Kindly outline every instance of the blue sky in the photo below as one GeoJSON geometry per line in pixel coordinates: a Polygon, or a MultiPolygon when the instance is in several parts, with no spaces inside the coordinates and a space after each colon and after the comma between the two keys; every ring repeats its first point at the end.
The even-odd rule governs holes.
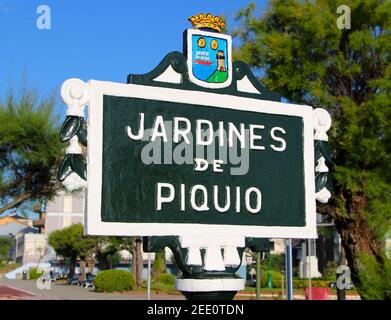
{"type": "MultiPolygon", "coordinates": [[[[144,73],[153,69],[167,53],[177,50],[182,52],[182,32],[191,26],[187,19],[191,15],[203,12],[210,12],[216,15],[224,14],[228,20],[228,28],[233,28],[235,13],[241,8],[246,6],[251,0],[178,1],[174,1],[92,0],[0,0],[0,96],[7,89],[11,80],[15,84],[19,83],[24,73],[28,75],[29,83],[45,94],[53,90],[58,91],[63,81],[73,76],[85,80],[92,79],[125,82],[128,73],[144,73]],[[39,30],[36,26],[37,16],[37,7],[43,4],[51,8],[51,30],[39,30]]],[[[58,100],[57,109],[58,114],[64,114],[65,108],[62,102],[58,100]]],[[[265,6],[265,0],[256,1],[259,10],[265,6]]]]}

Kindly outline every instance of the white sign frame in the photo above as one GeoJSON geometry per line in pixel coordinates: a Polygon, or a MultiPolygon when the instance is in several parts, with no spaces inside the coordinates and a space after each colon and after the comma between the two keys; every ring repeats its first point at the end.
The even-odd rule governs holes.
{"type": "Polygon", "coordinates": [[[129,84],[90,80],[87,85],[89,94],[88,129],[87,189],[85,223],[85,233],[91,235],[122,236],[160,236],[175,235],[180,236],[199,235],[215,237],[220,236],[239,236],[269,238],[316,238],[316,213],[314,159],[314,137],[313,108],[309,106],[283,103],[279,102],[205,92],[129,84]],[[102,164],[103,122],[103,95],[156,100],[199,105],[221,108],[290,116],[297,116],[303,119],[304,144],[305,212],[305,227],[260,226],[208,224],[170,223],[142,223],[102,222],[101,216],[102,164]]]}

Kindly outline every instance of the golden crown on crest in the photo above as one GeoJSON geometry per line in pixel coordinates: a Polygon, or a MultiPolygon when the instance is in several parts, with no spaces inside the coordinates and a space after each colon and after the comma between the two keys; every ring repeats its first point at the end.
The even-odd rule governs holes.
{"type": "Polygon", "coordinates": [[[215,30],[218,32],[220,32],[225,29],[226,24],[222,21],[220,17],[209,14],[211,13],[203,14],[201,13],[196,15],[192,16],[188,19],[192,24],[195,29],[198,29],[207,28],[215,30]]]}

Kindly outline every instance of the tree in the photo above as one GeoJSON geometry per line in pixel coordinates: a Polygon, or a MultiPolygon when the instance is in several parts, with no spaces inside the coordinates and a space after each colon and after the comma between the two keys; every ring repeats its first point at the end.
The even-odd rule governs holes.
{"type": "Polygon", "coordinates": [[[80,224],[75,224],[66,228],[52,232],[49,236],[49,244],[56,252],[56,253],[64,258],[69,258],[70,262],[69,272],[69,276],[74,275],[77,261],[78,257],[84,258],[87,254],[88,251],[94,249],[95,242],[92,237],[87,237],[83,235],[83,226],[80,224]]]}
{"type": "Polygon", "coordinates": [[[114,265],[118,263],[121,257],[118,251],[125,250],[129,251],[132,255],[132,272],[135,278],[136,282],[136,287],[141,287],[142,283],[143,260],[142,253],[142,242],[141,238],[125,237],[95,237],[97,242],[96,245],[96,257],[99,262],[100,268],[104,270],[107,269],[111,269],[114,265]]]}
{"type": "MultiPolygon", "coordinates": [[[[329,133],[331,146],[334,152],[334,163],[331,169],[334,181],[335,193],[329,204],[318,206],[318,212],[332,218],[340,235],[347,261],[352,273],[352,279],[362,298],[374,297],[368,290],[367,277],[363,276],[367,270],[379,270],[374,276],[379,280],[390,279],[389,261],[384,254],[384,238],[391,225],[391,115],[390,101],[391,77],[390,55],[391,41],[390,26],[391,2],[384,0],[348,0],[344,1],[328,0],[301,1],[297,0],[272,0],[267,10],[260,16],[255,15],[255,3],[237,13],[241,25],[235,33],[241,43],[236,52],[236,57],[246,62],[264,75],[262,81],[270,89],[280,93],[290,101],[328,109],[333,119],[332,127],[329,133]],[[351,9],[351,29],[341,29],[337,28],[337,9],[342,3],[351,9]],[[369,260],[373,267],[368,267],[369,260]]],[[[391,299],[390,281],[380,289],[376,298],[391,299]]]]}
{"type": "Polygon", "coordinates": [[[80,260],[79,264],[80,268],[80,274],[83,280],[87,279],[86,278],[86,267],[88,264],[88,271],[92,273],[95,265],[94,262],[94,252],[96,240],[95,241],[94,237],[88,236],[84,236],[83,227],[80,223],[78,227],[78,228],[82,233],[81,237],[81,241],[78,244],[79,256],[80,260]],[[82,228],[79,227],[81,226],[82,228]]]}
{"type": "Polygon", "coordinates": [[[95,256],[99,263],[100,269],[103,270],[112,269],[114,265],[118,264],[119,260],[118,257],[118,253],[120,245],[120,238],[116,237],[94,237],[95,241],[95,256]]]}
{"type": "Polygon", "coordinates": [[[151,272],[154,279],[156,279],[159,274],[168,272],[167,271],[167,269],[165,257],[165,250],[163,250],[155,253],[155,257],[151,272]]]}
{"type": "Polygon", "coordinates": [[[9,259],[9,253],[11,249],[12,245],[12,241],[10,238],[0,237],[0,262],[4,261],[9,259]]]}
{"type": "Polygon", "coordinates": [[[78,258],[80,259],[80,273],[84,278],[86,271],[86,267],[88,264],[88,271],[92,272],[95,265],[95,260],[98,260],[100,270],[105,270],[114,268],[121,260],[120,250],[128,250],[130,238],[123,237],[84,236],[83,231],[83,224],[75,224],[61,230],[56,230],[49,235],[49,243],[53,248],[57,254],[69,260],[70,266],[69,276],[72,276],[75,272],[75,268],[78,258]]]}
{"type": "MultiPolygon", "coordinates": [[[[134,242],[134,238],[132,237],[119,237],[119,250],[124,250],[128,251],[129,255],[128,254],[129,262],[129,272],[130,270],[131,272],[130,267],[131,269],[130,260],[133,250],[134,242]]],[[[141,281],[140,279],[139,283],[141,281]]]]}
{"type": "Polygon", "coordinates": [[[4,101],[0,101],[0,214],[18,206],[30,200],[50,199],[59,187],[55,174],[55,171],[63,153],[59,137],[59,128],[53,114],[53,110],[55,102],[54,97],[38,99],[35,91],[24,89],[19,95],[10,90],[4,101]]]}
{"type": "Polygon", "coordinates": [[[142,273],[144,265],[143,263],[142,248],[142,239],[140,238],[135,238],[132,250],[132,272],[136,280],[136,287],[139,288],[142,286],[142,273]]]}

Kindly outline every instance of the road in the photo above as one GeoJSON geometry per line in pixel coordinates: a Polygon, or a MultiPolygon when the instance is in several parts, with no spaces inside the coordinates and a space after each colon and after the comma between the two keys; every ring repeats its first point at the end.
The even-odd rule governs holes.
{"type": "Polygon", "coordinates": [[[30,300],[34,298],[35,296],[34,294],[12,287],[1,284],[0,285],[0,300],[30,300]]]}
{"type": "MultiPolygon", "coordinates": [[[[147,298],[145,292],[113,293],[98,293],[89,288],[84,288],[77,286],[72,286],[55,282],[51,283],[50,289],[39,289],[35,281],[25,280],[10,280],[0,279],[0,300],[146,300],[147,298]]],[[[151,293],[151,300],[182,300],[185,298],[181,295],[177,295],[161,293],[151,293]]]]}
{"type": "MultiPolygon", "coordinates": [[[[146,292],[141,292],[135,291],[124,293],[99,293],[90,288],[84,288],[77,286],[72,286],[57,282],[51,283],[50,289],[39,289],[35,281],[25,280],[10,280],[0,279],[0,300],[147,300],[146,292]]],[[[151,296],[151,300],[184,300],[184,296],[180,294],[169,294],[160,292],[152,292],[151,296]]],[[[278,292],[267,292],[261,291],[261,299],[270,300],[281,299],[278,292]]],[[[255,293],[241,292],[235,296],[235,300],[255,300],[255,293]]],[[[361,298],[357,295],[348,294],[346,300],[358,300],[361,298]]],[[[303,293],[293,295],[295,300],[305,300],[303,293]]],[[[336,300],[335,294],[329,294],[329,300],[336,300]]]]}

